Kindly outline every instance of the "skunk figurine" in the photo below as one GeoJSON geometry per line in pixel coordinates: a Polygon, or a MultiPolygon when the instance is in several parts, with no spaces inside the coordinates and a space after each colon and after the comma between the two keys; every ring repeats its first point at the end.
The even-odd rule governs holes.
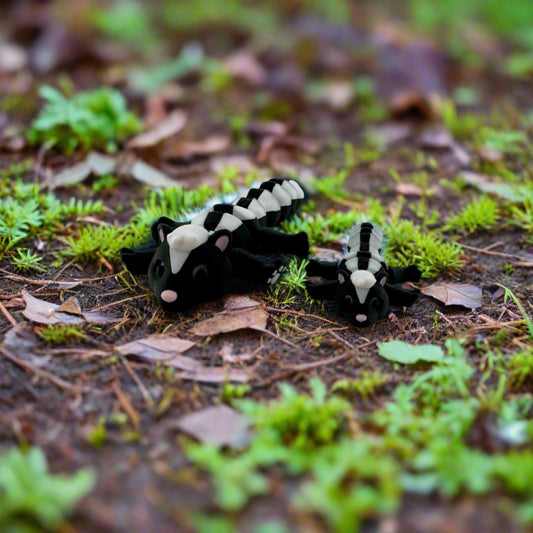
{"type": "Polygon", "coordinates": [[[149,285],[161,307],[166,311],[182,311],[200,303],[220,298],[240,283],[238,279],[257,284],[274,284],[286,267],[286,261],[281,254],[291,254],[305,259],[310,251],[306,232],[290,235],[274,230],[273,226],[294,215],[304,200],[305,192],[296,180],[279,178],[273,178],[250,190],[231,204],[217,204],[197,215],[188,222],[176,222],[166,217],[159,218],[152,226],[152,235],[155,242],[150,246],[133,250],[125,248],[121,250],[121,257],[129,271],[136,274],[148,274],[149,285]]]}
{"type": "Polygon", "coordinates": [[[364,222],[358,224],[351,230],[347,245],[347,253],[339,263],[311,260],[307,267],[307,275],[312,276],[319,276],[329,280],[321,283],[307,282],[308,294],[314,299],[326,299],[334,301],[336,313],[358,327],[368,326],[387,315],[389,305],[409,307],[415,303],[420,291],[402,288],[394,285],[406,281],[418,282],[422,274],[417,266],[413,265],[403,268],[387,266],[381,255],[383,243],[383,234],[379,227],[371,223],[364,222]]]}

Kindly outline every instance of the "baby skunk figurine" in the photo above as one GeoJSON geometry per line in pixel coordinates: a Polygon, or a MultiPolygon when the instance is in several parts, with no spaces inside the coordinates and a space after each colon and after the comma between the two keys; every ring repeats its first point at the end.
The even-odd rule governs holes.
{"type": "Polygon", "coordinates": [[[401,288],[394,285],[407,281],[418,282],[422,274],[416,265],[412,265],[404,268],[388,267],[381,256],[383,241],[383,235],[380,228],[371,223],[364,222],[358,224],[351,230],[347,245],[347,253],[339,263],[311,260],[307,268],[307,275],[312,276],[319,276],[329,280],[321,283],[306,282],[309,294],[313,299],[323,299],[334,300],[335,312],[359,328],[371,325],[381,318],[385,317],[389,309],[389,305],[410,307],[417,299],[420,291],[401,288]]]}
{"type": "Polygon", "coordinates": [[[161,307],[166,311],[182,311],[200,303],[220,298],[231,290],[246,283],[261,284],[274,284],[286,267],[282,254],[292,254],[306,259],[310,250],[306,232],[290,235],[275,230],[271,227],[294,215],[304,200],[304,191],[297,180],[273,178],[250,190],[231,204],[217,204],[198,214],[188,222],[176,222],[166,217],[159,218],[152,227],[153,244],[132,250],[125,248],[121,250],[121,257],[129,271],[136,274],[148,274],[149,285],[161,307]]]}

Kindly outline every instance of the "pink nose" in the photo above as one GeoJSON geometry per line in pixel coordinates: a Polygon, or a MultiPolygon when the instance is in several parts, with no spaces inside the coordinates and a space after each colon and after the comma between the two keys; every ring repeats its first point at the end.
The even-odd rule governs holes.
{"type": "Polygon", "coordinates": [[[167,303],[171,303],[177,300],[178,294],[177,296],[177,292],[170,290],[163,290],[161,294],[161,299],[167,303]]]}
{"type": "Polygon", "coordinates": [[[361,314],[357,314],[356,316],[356,320],[359,322],[363,322],[367,320],[367,315],[361,314]]]}

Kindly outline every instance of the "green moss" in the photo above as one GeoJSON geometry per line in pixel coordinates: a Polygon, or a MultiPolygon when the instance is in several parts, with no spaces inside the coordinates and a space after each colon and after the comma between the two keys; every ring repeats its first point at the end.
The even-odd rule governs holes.
{"type": "Polygon", "coordinates": [[[482,196],[471,201],[458,213],[450,217],[447,221],[444,230],[455,230],[472,233],[480,229],[492,229],[500,218],[498,202],[487,196],[482,196]]]}

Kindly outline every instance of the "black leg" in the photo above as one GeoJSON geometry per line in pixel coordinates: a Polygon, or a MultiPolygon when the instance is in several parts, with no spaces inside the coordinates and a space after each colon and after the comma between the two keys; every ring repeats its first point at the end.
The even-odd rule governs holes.
{"type": "Polygon", "coordinates": [[[420,293],[419,289],[405,289],[391,285],[387,284],[385,287],[389,300],[390,305],[401,307],[409,307],[413,305],[416,301],[420,293]]]}
{"type": "Polygon", "coordinates": [[[312,259],[307,266],[306,271],[308,276],[317,276],[322,277],[326,279],[332,280],[336,280],[337,276],[338,262],[333,262],[323,261],[312,259]]]}
{"type": "Polygon", "coordinates": [[[309,295],[312,299],[317,300],[334,300],[335,295],[339,284],[337,280],[332,281],[320,282],[316,283],[310,282],[306,282],[306,287],[309,295]]]}
{"type": "Polygon", "coordinates": [[[304,231],[297,234],[288,234],[269,228],[264,228],[257,234],[258,244],[258,251],[266,253],[283,253],[295,255],[302,258],[307,258],[309,251],[309,242],[307,234],[304,231]]]}
{"type": "Polygon", "coordinates": [[[233,269],[234,275],[261,284],[274,284],[280,277],[286,268],[286,263],[281,259],[272,261],[267,259],[262,258],[254,254],[243,249],[233,248],[229,253],[229,258],[233,269]]]}
{"type": "Polygon", "coordinates": [[[389,267],[389,274],[391,279],[388,281],[392,284],[401,283],[408,281],[413,282],[418,282],[421,277],[421,272],[416,265],[411,265],[407,267],[389,267]]]}
{"type": "Polygon", "coordinates": [[[121,259],[128,271],[134,274],[147,274],[149,266],[158,246],[156,242],[154,240],[148,244],[140,246],[134,249],[126,248],[122,248],[120,251],[120,255],[121,259]]]}

